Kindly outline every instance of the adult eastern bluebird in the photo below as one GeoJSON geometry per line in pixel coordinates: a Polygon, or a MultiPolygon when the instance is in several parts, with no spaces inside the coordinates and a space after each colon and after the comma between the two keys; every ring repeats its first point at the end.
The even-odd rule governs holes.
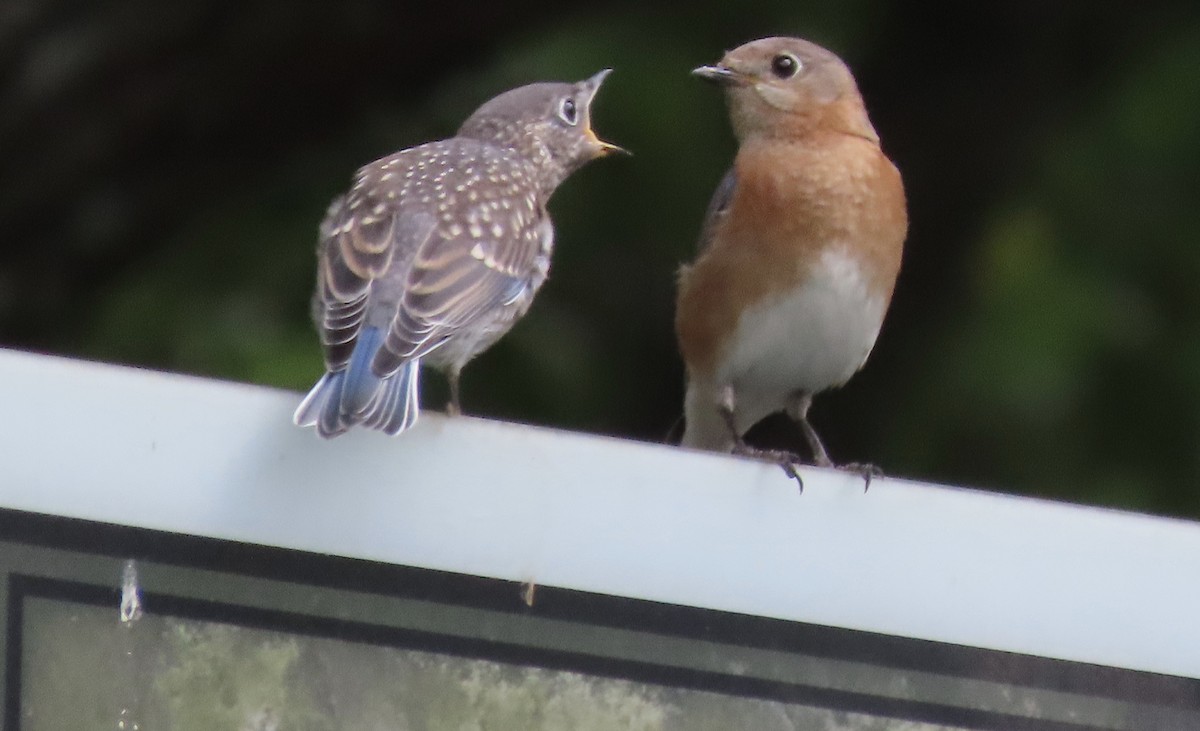
{"type": "Polygon", "coordinates": [[[577,83],[537,83],[510,90],[486,102],[465,121],[453,138],[427,143],[389,155],[360,168],[350,191],[332,203],[320,227],[314,318],[323,343],[327,371],[299,406],[293,419],[298,426],[316,426],[321,437],[331,438],[359,423],[395,435],[414,425],[419,415],[419,377],[422,361],[446,371],[450,387],[449,413],[459,413],[459,375],[466,363],[501,338],[527,310],[549,271],[554,236],[546,204],[557,186],[586,162],[622,148],[597,139],[590,126],[590,105],[609,69],[577,83]]]}
{"type": "Polygon", "coordinates": [[[675,330],[687,370],[684,446],[776,457],[794,478],[794,455],[751,449],[742,436],[763,417],[781,410],[800,425],[817,466],[834,465],[806,415],[815,393],[843,384],[863,366],[877,338],[894,289],[907,230],[905,195],[899,171],[882,151],[851,72],[836,54],[803,39],[776,37],[753,41],[727,53],[718,65],[697,68],[692,73],[725,87],[733,130],[739,143],[737,156],[709,205],[696,261],[680,271],[675,330]]]}

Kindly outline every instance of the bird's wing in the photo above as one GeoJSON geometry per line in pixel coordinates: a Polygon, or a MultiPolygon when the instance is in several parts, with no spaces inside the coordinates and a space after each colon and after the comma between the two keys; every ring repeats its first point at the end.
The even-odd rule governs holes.
{"type": "Polygon", "coordinates": [[[330,371],[340,370],[348,363],[367,314],[368,297],[374,282],[385,275],[394,262],[401,265],[432,237],[436,224],[436,217],[428,211],[405,206],[386,196],[386,186],[376,185],[380,167],[378,163],[360,170],[357,183],[349,194],[334,201],[320,227],[321,237],[318,248],[318,284],[313,313],[325,347],[326,365],[330,371]]]}
{"type": "Polygon", "coordinates": [[[514,303],[529,291],[550,227],[548,218],[527,226],[522,235],[511,238],[458,236],[454,237],[434,236],[416,253],[409,268],[403,295],[383,348],[377,357],[376,369],[385,373],[405,361],[424,356],[442,345],[457,332],[469,327],[494,310],[514,303]]]}
{"type": "Polygon", "coordinates": [[[733,197],[737,182],[735,167],[731,167],[717,186],[706,212],[699,239],[698,252],[705,251],[712,241],[718,224],[728,209],[733,197]]]}

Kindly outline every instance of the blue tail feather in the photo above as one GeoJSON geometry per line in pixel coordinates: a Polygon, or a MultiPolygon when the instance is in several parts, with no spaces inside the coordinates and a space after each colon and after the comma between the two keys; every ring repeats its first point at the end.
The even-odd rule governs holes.
{"type": "Polygon", "coordinates": [[[341,411],[346,414],[359,416],[368,411],[380,388],[381,379],[372,371],[372,363],[383,342],[383,332],[377,327],[364,327],[360,333],[349,363],[346,369],[346,376],[342,386],[341,401],[341,411]]]}
{"type": "Polygon", "coordinates": [[[306,427],[316,425],[332,396],[340,391],[341,372],[324,374],[306,396],[294,413],[293,421],[297,426],[306,427]]]}
{"type": "Polygon", "coordinates": [[[413,360],[405,363],[399,372],[387,382],[385,396],[380,399],[380,407],[378,411],[378,424],[371,424],[391,435],[396,435],[410,428],[416,423],[419,413],[419,386],[420,364],[419,360],[413,360]]]}
{"type": "Polygon", "coordinates": [[[419,383],[420,363],[418,359],[404,363],[398,372],[386,378],[377,377],[371,367],[374,356],[383,343],[383,334],[379,328],[367,327],[361,332],[350,361],[345,369],[325,374],[317,383],[299,406],[294,416],[295,424],[302,426],[316,426],[321,437],[330,438],[345,432],[350,426],[360,423],[393,436],[415,425],[419,413],[419,383]]]}

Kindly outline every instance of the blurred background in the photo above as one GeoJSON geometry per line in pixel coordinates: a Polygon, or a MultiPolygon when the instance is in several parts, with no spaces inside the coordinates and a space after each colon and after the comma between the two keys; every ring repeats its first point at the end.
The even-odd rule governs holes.
{"type": "MultiPolygon", "coordinates": [[[[595,127],[636,156],[597,162],[570,179],[551,203],[559,241],[552,275],[525,321],[465,371],[463,400],[468,413],[651,441],[664,441],[681,412],[682,370],[671,330],[675,271],[693,252],[703,211],[734,150],[720,93],[687,74],[749,38],[781,34],[806,36],[841,54],[855,71],[875,125],[906,180],[912,222],[895,301],[871,361],[847,387],[819,398],[811,415],[837,461],[874,461],[889,474],[1200,518],[1200,6],[1192,0],[1153,2],[718,2],[699,0],[659,12],[640,2],[450,4],[405,2],[296,3],[277,0],[106,1],[4,0],[0,10],[0,345],[304,391],[322,372],[319,344],[308,320],[317,222],[358,166],[400,148],[449,135],[478,104],[504,89],[535,80],[577,80],[609,65],[616,69],[596,102],[595,127]]],[[[752,435],[761,442],[800,445],[799,433],[778,418],[752,435]]],[[[445,384],[429,377],[425,402],[440,405],[445,384]]]]}

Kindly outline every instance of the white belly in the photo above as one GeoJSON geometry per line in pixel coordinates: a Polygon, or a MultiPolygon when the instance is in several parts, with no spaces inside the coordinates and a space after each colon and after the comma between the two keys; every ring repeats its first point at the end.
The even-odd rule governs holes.
{"type": "Polygon", "coordinates": [[[883,298],[872,294],[857,262],[840,250],[827,250],[809,278],[790,292],[770,298],[744,313],[723,357],[717,381],[734,386],[739,424],[748,427],[768,414],[782,409],[788,396],[797,391],[815,393],[844,383],[862,367],[876,340],[887,307],[883,298]]]}

